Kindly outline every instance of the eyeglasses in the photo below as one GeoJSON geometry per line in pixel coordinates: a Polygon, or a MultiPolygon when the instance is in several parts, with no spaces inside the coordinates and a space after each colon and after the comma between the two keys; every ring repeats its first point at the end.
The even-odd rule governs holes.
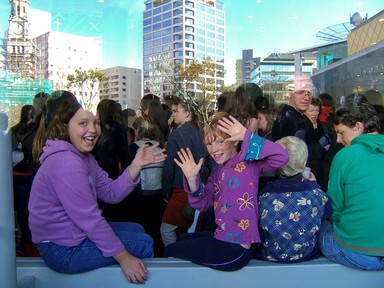
{"type": "Polygon", "coordinates": [[[292,93],[297,94],[301,96],[307,96],[311,97],[312,95],[309,91],[305,90],[299,90],[292,93]]]}

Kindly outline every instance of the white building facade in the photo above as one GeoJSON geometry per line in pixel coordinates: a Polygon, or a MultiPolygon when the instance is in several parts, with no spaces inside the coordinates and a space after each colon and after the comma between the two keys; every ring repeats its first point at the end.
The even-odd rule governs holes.
{"type": "Polygon", "coordinates": [[[36,44],[39,63],[44,74],[44,78],[52,81],[54,85],[54,90],[62,90],[67,88],[67,76],[70,74],[74,74],[76,69],[85,70],[85,71],[89,69],[100,70],[102,63],[102,41],[100,37],[87,37],[55,31],[51,31],[35,38],[34,41],[36,44]]]}
{"type": "Polygon", "coordinates": [[[123,109],[130,108],[134,110],[138,110],[142,94],[142,70],[140,69],[117,66],[101,70],[109,79],[109,89],[105,90],[100,90],[100,100],[105,99],[110,99],[116,101],[120,103],[123,109]]]}

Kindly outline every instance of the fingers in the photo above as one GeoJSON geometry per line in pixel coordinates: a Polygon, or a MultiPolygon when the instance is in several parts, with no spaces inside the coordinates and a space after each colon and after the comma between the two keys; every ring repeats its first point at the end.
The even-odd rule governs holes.
{"type": "Polygon", "coordinates": [[[146,275],[147,274],[140,271],[136,272],[138,273],[128,276],[128,281],[133,284],[143,284],[147,280],[146,275]]]}
{"type": "Polygon", "coordinates": [[[144,263],[140,260],[136,263],[136,270],[133,266],[131,269],[133,269],[128,273],[127,278],[130,283],[135,284],[140,284],[144,283],[147,279],[147,270],[144,263]]]}
{"type": "Polygon", "coordinates": [[[226,118],[223,118],[218,121],[218,124],[219,122],[218,128],[223,131],[223,132],[228,131],[233,124],[230,120],[226,118]]]}
{"type": "Polygon", "coordinates": [[[198,164],[199,170],[201,168],[204,162],[204,159],[202,158],[200,158],[198,164]]]}
{"type": "Polygon", "coordinates": [[[184,163],[192,159],[193,159],[193,157],[192,153],[189,148],[186,148],[186,150],[182,148],[183,149],[180,149],[177,153],[181,161],[184,163]]]}
{"type": "Polygon", "coordinates": [[[148,159],[148,155],[150,159],[155,162],[155,163],[164,161],[167,156],[165,153],[166,149],[164,148],[159,149],[158,146],[159,146],[159,143],[152,144],[154,145],[145,144],[140,147],[140,149],[142,149],[144,154],[141,154],[148,159]],[[158,149],[159,150],[153,151],[156,149],[158,149]]]}

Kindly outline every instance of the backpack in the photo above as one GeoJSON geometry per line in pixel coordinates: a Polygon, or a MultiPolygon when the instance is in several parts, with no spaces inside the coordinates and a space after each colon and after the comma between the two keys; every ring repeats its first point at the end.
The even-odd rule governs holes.
{"type": "Polygon", "coordinates": [[[14,167],[18,164],[24,159],[24,155],[22,143],[20,142],[18,142],[18,144],[14,150],[12,152],[12,157],[13,167],[14,167]]]}
{"type": "MultiPolygon", "coordinates": [[[[163,166],[163,162],[158,163],[154,163],[143,167],[140,173],[141,180],[137,186],[137,190],[140,195],[147,196],[162,194],[162,184],[163,166]]],[[[149,141],[139,140],[134,143],[139,147],[145,144],[153,145],[158,142],[154,141],[149,141]]],[[[155,152],[162,148],[156,147],[155,152]]]]}
{"type": "Polygon", "coordinates": [[[15,171],[22,172],[29,172],[31,164],[32,166],[33,161],[31,152],[25,147],[29,145],[25,141],[36,132],[36,129],[33,129],[27,133],[21,140],[17,135],[13,129],[11,130],[17,141],[17,146],[13,149],[12,153],[12,157],[13,167],[15,171]]]}

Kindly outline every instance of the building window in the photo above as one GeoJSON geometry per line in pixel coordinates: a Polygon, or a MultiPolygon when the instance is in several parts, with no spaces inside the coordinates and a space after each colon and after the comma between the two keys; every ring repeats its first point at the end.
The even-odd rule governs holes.
{"type": "Polygon", "coordinates": [[[145,11],[143,17],[144,19],[149,17],[152,16],[152,10],[148,10],[150,11],[145,11]]]}
{"type": "Polygon", "coordinates": [[[186,17],[186,21],[185,19],[186,24],[192,24],[193,26],[194,22],[194,19],[186,17]]]}
{"type": "Polygon", "coordinates": [[[175,43],[174,45],[174,49],[179,49],[183,48],[183,43],[175,43]]]}
{"type": "Polygon", "coordinates": [[[194,33],[194,28],[190,26],[186,26],[185,31],[192,33],[194,33]]]}
{"type": "Polygon", "coordinates": [[[184,4],[181,2],[174,2],[173,5],[174,9],[175,8],[182,6],[184,4]]]}
{"type": "Polygon", "coordinates": [[[146,26],[152,24],[152,18],[149,18],[144,20],[144,24],[142,25],[146,26]]]}
{"type": "Polygon", "coordinates": [[[211,32],[208,31],[207,34],[207,36],[211,38],[215,38],[215,33],[211,32]]]}
{"type": "Polygon", "coordinates": [[[186,34],[185,38],[188,40],[194,41],[194,36],[189,34],[186,34]]]}
{"type": "Polygon", "coordinates": [[[194,49],[194,44],[189,42],[186,42],[186,48],[193,49],[194,49]]]}
{"type": "Polygon", "coordinates": [[[196,31],[198,35],[206,36],[205,35],[205,30],[203,29],[197,28],[196,31]]]}
{"type": "Polygon", "coordinates": [[[194,8],[194,3],[189,1],[186,1],[185,4],[188,8],[189,7],[194,8]]]}
{"type": "Polygon", "coordinates": [[[161,15],[158,15],[153,18],[153,23],[156,23],[161,21],[162,19],[161,15]]]}
{"type": "Polygon", "coordinates": [[[167,11],[171,10],[172,7],[170,2],[169,4],[164,5],[162,9],[164,11],[162,12],[167,11]]]}
{"type": "Polygon", "coordinates": [[[164,13],[162,16],[163,20],[171,19],[172,17],[172,13],[170,12],[166,12],[168,13],[164,13]]]}
{"type": "Polygon", "coordinates": [[[185,12],[185,14],[190,16],[194,16],[194,12],[192,10],[186,9],[185,12]]]}
{"type": "Polygon", "coordinates": [[[186,56],[190,57],[194,57],[194,52],[192,51],[186,51],[186,56]]]}
{"type": "Polygon", "coordinates": [[[173,16],[176,16],[184,14],[183,13],[183,11],[178,9],[179,10],[174,10],[173,12],[173,16]]]}
{"type": "Polygon", "coordinates": [[[183,23],[183,18],[179,17],[178,18],[174,18],[173,22],[174,26],[176,24],[183,23]]]}

